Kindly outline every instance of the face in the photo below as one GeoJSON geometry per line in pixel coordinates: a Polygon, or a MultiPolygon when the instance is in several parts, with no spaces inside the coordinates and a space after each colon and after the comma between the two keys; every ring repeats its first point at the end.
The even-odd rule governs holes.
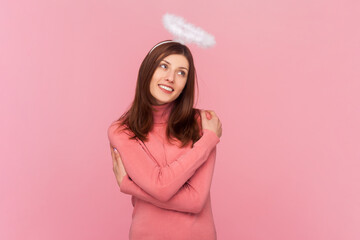
{"type": "Polygon", "coordinates": [[[189,63],[185,56],[178,54],[173,54],[164,58],[157,67],[152,77],[150,84],[150,91],[152,95],[155,99],[158,105],[160,105],[174,101],[181,93],[185,86],[187,81],[189,67],[189,63]]]}

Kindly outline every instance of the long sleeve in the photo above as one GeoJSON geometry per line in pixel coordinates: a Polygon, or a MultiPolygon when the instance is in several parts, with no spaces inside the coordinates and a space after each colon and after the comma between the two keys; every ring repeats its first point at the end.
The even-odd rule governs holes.
{"type": "Polygon", "coordinates": [[[132,195],[140,199],[151,203],[159,207],[171,210],[193,213],[199,213],[203,208],[210,193],[210,188],[212,180],[214,169],[216,157],[216,145],[212,150],[207,161],[200,167],[198,169],[195,173],[172,198],[165,202],[159,200],[155,198],[148,194],[144,191],[126,176],[124,178],[120,186],[121,192],[132,195]]]}
{"type": "Polygon", "coordinates": [[[116,132],[117,124],[112,124],[108,130],[108,135],[111,145],[117,148],[123,162],[126,171],[128,175],[132,180],[138,186],[149,195],[162,202],[166,202],[175,195],[184,184],[188,180],[193,176],[195,172],[208,158],[212,150],[220,140],[215,133],[209,130],[203,131],[203,136],[194,144],[193,148],[179,157],[173,162],[165,166],[160,166],[154,158],[138,140],[129,139],[129,135],[123,130],[116,132]]]}

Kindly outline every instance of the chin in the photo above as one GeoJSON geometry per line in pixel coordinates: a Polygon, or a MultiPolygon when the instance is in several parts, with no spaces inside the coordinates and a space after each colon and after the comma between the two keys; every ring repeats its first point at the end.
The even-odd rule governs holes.
{"type": "Polygon", "coordinates": [[[174,101],[172,100],[158,100],[158,104],[162,105],[165,104],[172,102],[174,101]]]}

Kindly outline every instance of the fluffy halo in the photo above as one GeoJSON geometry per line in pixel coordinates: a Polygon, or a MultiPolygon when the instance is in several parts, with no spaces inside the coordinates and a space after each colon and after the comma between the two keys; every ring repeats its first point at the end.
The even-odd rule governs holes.
{"type": "Polygon", "coordinates": [[[189,43],[194,43],[203,48],[211,47],[216,44],[214,36],[206,32],[202,29],[190,23],[188,23],[181,17],[166,13],[163,17],[163,24],[165,28],[174,36],[174,40],[184,44],[189,43]]]}

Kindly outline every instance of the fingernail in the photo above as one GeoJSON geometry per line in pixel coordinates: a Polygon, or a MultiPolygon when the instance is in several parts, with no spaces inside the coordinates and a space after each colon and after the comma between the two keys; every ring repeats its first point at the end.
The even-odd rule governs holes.
{"type": "Polygon", "coordinates": [[[113,151],[118,152],[116,148],[113,149],[115,150],[113,151]]]}

